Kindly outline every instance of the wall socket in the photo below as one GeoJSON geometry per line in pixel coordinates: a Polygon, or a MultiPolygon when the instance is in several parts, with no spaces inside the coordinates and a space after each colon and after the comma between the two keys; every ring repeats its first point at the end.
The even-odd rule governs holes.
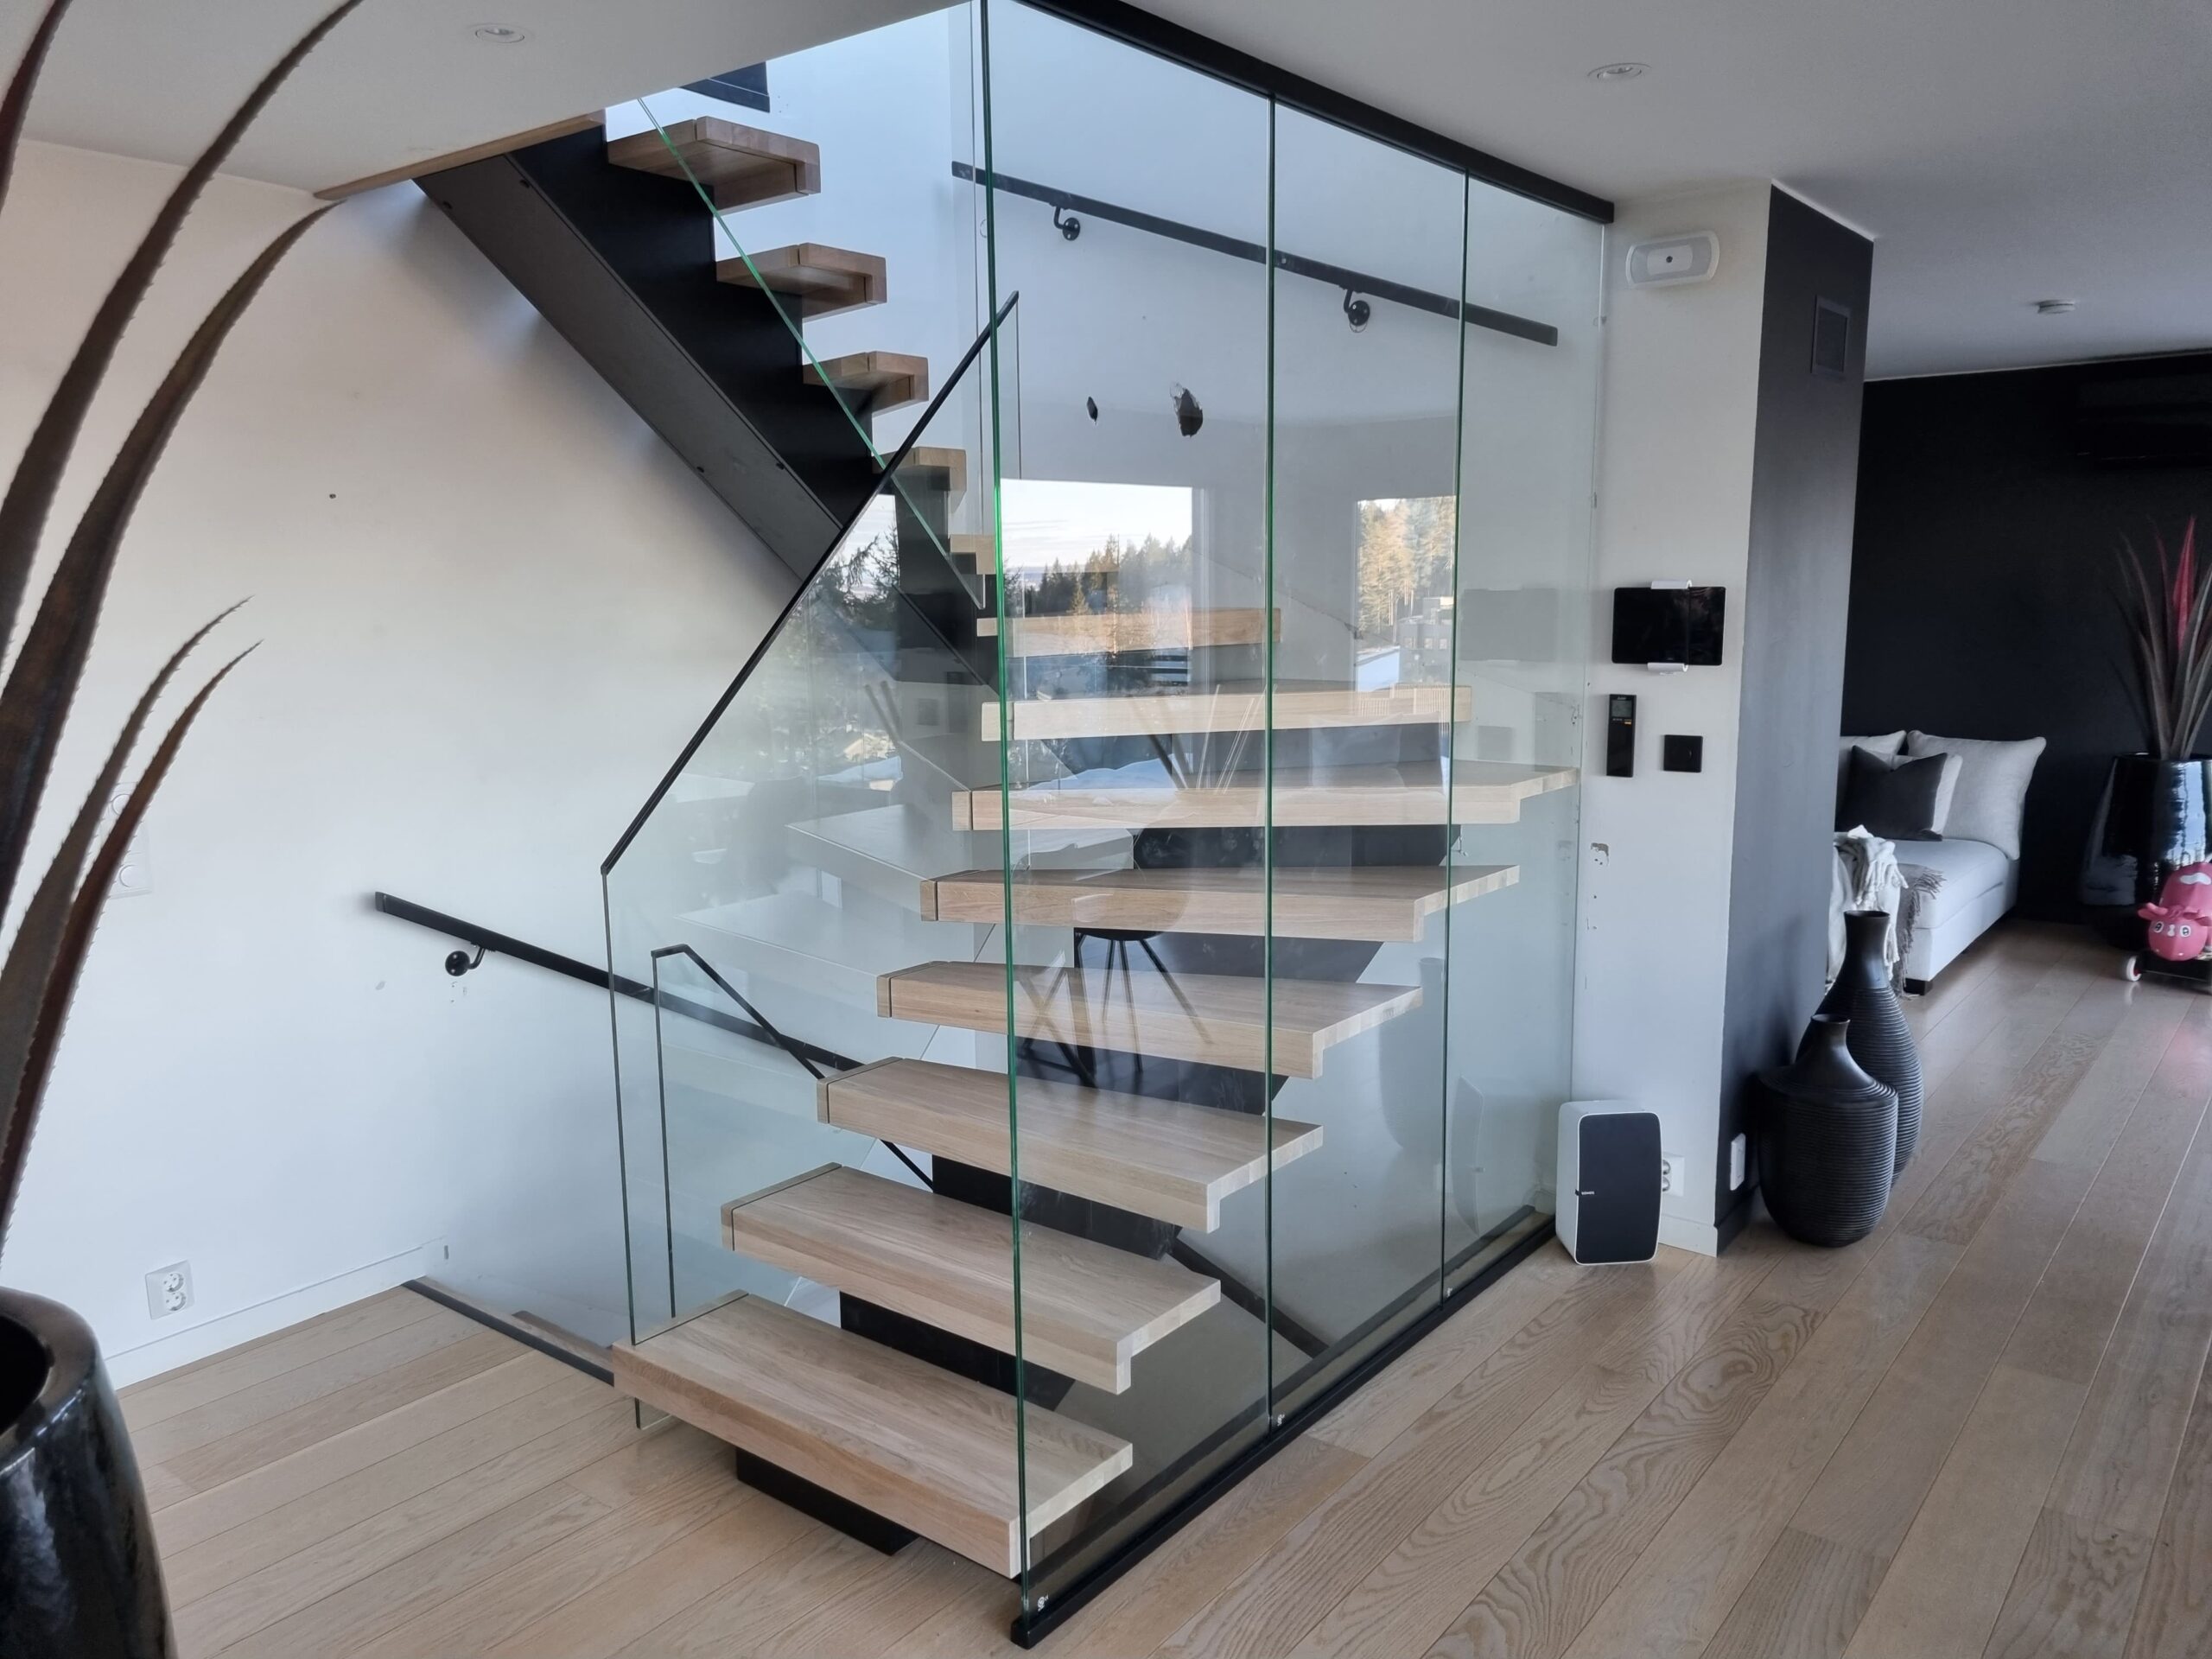
{"type": "Polygon", "coordinates": [[[1683,1160],[1679,1154],[1662,1153],[1661,1163],[1661,1191],[1662,1194],[1676,1193],[1681,1190],[1679,1183],[1683,1168],[1683,1160]]]}
{"type": "Polygon", "coordinates": [[[157,1319],[179,1313],[191,1306],[194,1297],[189,1263],[181,1262],[147,1274],[144,1279],[149,1316],[157,1319]]]}
{"type": "Polygon", "coordinates": [[[1741,1188],[1747,1178],[1747,1139],[1745,1134],[1739,1133],[1732,1137],[1730,1145],[1730,1187],[1732,1191],[1741,1188]]]}

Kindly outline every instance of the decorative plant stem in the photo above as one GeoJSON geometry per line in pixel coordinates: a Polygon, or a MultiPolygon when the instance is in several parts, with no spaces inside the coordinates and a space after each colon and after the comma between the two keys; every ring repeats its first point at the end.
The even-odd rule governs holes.
{"type": "Polygon", "coordinates": [[[2160,760],[2187,760],[2193,753],[2197,736],[2212,709],[2212,582],[2198,567],[2194,544],[2195,518],[2187,523],[2177,553],[2170,556],[2162,536],[2153,531],[2156,572],[2131,543],[2122,541],[2123,603],[2131,633],[2132,689],[2143,721],[2148,753],[2160,760]]]}
{"type": "MultiPolygon", "coordinates": [[[[277,264],[320,216],[320,211],[291,226],[270,245],[207,315],[134,423],[71,536],[22,640],[0,696],[0,910],[11,898],[70,706],[81,679],[116,557],[136,505],[171,435],[229,333],[277,264]]],[[[172,722],[97,852],[92,846],[102,805],[116,785],[158,698],[186,657],[229,611],[193,634],[161,670],[137,702],[27,906],[0,968],[0,1245],[3,1245],[51,1065],[108,885],[194,720],[244,652],[212,676],[172,722]]],[[[0,506],[0,642],[10,642],[52,505],[92,403],[124,334],[199,194],[250,125],[299,63],[362,0],[341,0],[268,73],[175,187],[106,295],[26,445],[0,506]]],[[[3,199],[37,76],[70,0],[51,0],[0,104],[0,200],[3,199]]]]}

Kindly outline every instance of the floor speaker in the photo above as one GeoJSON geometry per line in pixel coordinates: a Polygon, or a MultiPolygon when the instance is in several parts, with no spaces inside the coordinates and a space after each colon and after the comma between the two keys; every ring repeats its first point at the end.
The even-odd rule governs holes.
{"type": "Polygon", "coordinates": [[[1647,1262],[1656,1256],[1662,1186],[1662,1150],[1658,1116],[1623,1100],[1563,1103],[1559,1118],[1556,1232],[1574,1260],[1587,1264],[1647,1262]]]}

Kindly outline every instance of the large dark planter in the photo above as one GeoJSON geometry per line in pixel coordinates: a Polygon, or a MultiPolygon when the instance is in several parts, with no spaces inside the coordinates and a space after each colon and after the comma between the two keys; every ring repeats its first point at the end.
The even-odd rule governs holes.
{"type": "Polygon", "coordinates": [[[2113,760],[2084,851],[2077,896],[2087,906],[2135,907],[2155,900],[2166,874],[2174,867],[2198,861],[2212,852],[2212,756],[2171,762],[2138,753],[2113,760]]]}
{"type": "Polygon", "coordinates": [[[1801,1242],[1827,1247],[1846,1245],[1870,1234],[1885,1208],[1893,1175],[1897,1116],[1896,1093],[1863,1071],[1848,1049],[1848,1021],[1816,1013],[1791,1065],[1760,1073],[1755,1086],[1755,1117],[1760,1127],[1761,1186],[1768,1209],[1781,1229],[1801,1242]]]}
{"type": "Polygon", "coordinates": [[[28,1294],[0,1290],[0,1655],[78,1659],[168,1659],[175,1651],[149,1517],[127,1433],[90,1329],[66,1306],[28,1294]]]}
{"type": "Polygon", "coordinates": [[[1897,1107],[1894,1170],[1902,1173],[1916,1147],[1924,1096],[1923,1077],[1916,1046],[1897,998],[1883,952],[1890,919],[1886,912],[1854,912],[1845,915],[1847,944],[1841,972],[1820,1006],[1821,1014],[1849,1021],[1848,1045],[1852,1056],[1866,1072],[1897,1093],[1897,1107]]]}

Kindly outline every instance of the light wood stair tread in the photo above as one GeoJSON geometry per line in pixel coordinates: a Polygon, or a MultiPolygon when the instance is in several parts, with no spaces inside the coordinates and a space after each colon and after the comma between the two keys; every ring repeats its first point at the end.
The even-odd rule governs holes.
{"type": "MultiPolygon", "coordinates": [[[[1414,943],[1423,938],[1425,919],[1446,906],[1499,890],[1518,880],[1517,867],[1465,865],[1332,868],[1275,868],[1270,906],[1264,872],[1256,867],[1091,870],[1027,870],[1013,876],[1016,924],[1147,932],[1181,931],[1255,937],[1269,931],[1280,937],[1414,943]]],[[[993,925],[1003,921],[1005,880],[998,869],[977,869],[925,881],[921,912],[925,918],[993,925]]]]}
{"type": "Polygon", "coordinates": [[[925,357],[885,351],[867,351],[807,363],[802,373],[809,384],[825,385],[861,396],[869,412],[884,412],[927,400],[930,395],[929,365],[925,357]]]}
{"type": "Polygon", "coordinates": [[[745,1295],[637,1344],[617,1344],[611,1358],[618,1389],[892,1520],[995,1572],[1011,1576],[1020,1569],[1020,1456],[1027,1451],[1027,1534],[1033,1536],[1132,1466],[1129,1443],[1033,1404],[1018,1428],[1013,1396],[761,1299],[745,1295]]]}
{"type": "MultiPolygon", "coordinates": [[[[1174,651],[1262,644],[1264,612],[1258,607],[1160,610],[1010,616],[1007,656],[1018,657],[1110,654],[1140,651],[1174,651]]],[[[988,638],[998,634],[998,620],[994,614],[979,620],[978,632],[988,638]]],[[[1281,637],[1281,611],[1273,612],[1275,637],[1281,637]]]]}
{"type": "MultiPolygon", "coordinates": [[[[724,1206],[724,1243],[733,1250],[1009,1354],[1015,1351],[1012,1225],[1006,1216],[842,1166],[833,1166],[724,1206]]],[[[1155,1261],[1034,1224],[1021,1227],[1021,1351],[1027,1359],[1111,1393],[1127,1390],[1133,1357],[1215,1304],[1220,1286],[1173,1262],[1155,1261]]]]}
{"type": "MultiPolygon", "coordinates": [[[[947,550],[957,562],[964,561],[967,573],[972,575],[995,573],[998,568],[996,537],[990,533],[952,532],[949,535],[947,550]]],[[[979,632],[983,632],[979,622],[979,632]]]]}
{"type": "MultiPolygon", "coordinates": [[[[1022,1180],[1208,1232],[1218,1227],[1223,1198],[1261,1179],[1267,1169],[1267,1126],[1261,1116],[1024,1077],[1017,1081],[1014,1108],[1022,1180]]],[[[1005,1075],[917,1059],[890,1059],[828,1077],[817,1085],[820,1115],[825,1122],[1003,1174],[1010,1173],[1008,1089],[1005,1075]]],[[[1320,1127],[1278,1118],[1273,1122],[1273,1164],[1277,1168],[1321,1146],[1320,1127]]]]}
{"type": "MultiPolygon", "coordinates": [[[[902,803],[795,823],[787,827],[785,844],[794,858],[912,910],[919,910],[925,882],[947,871],[961,869],[991,853],[969,833],[952,829],[942,801],[928,804],[902,803]]],[[[1026,836],[1019,853],[1031,868],[1071,867],[1095,868],[1103,861],[1126,861],[1133,842],[1125,831],[1075,827],[1066,830],[1040,831],[1026,836]]]]}
{"type": "Polygon", "coordinates": [[[796,301],[804,317],[818,317],[882,302],[887,296],[887,265],[883,257],[812,243],[803,243],[721,258],[716,266],[718,279],[728,284],[767,289],[796,301]]]}
{"type": "Polygon", "coordinates": [[[692,180],[709,189],[716,207],[730,211],[818,194],[822,185],[820,150],[816,143],[710,116],[702,116],[667,126],[665,143],[661,130],[652,129],[609,142],[607,159],[614,165],[657,175],[692,180]]]}
{"type": "MultiPolygon", "coordinates": [[[[957,448],[917,444],[906,454],[897,470],[908,488],[943,493],[951,501],[963,497],[967,486],[968,467],[966,451],[957,448]]],[[[888,457],[878,457],[879,466],[888,457]]]]}
{"type": "MultiPolygon", "coordinates": [[[[1276,977],[1271,988],[1258,977],[1023,965],[1014,969],[1018,1034],[1049,1042],[1215,1065],[1301,1077],[1318,1077],[1326,1049],[1420,1005],[1420,988],[1276,977]],[[1274,1027],[1272,1056],[1267,1046],[1270,1004],[1274,1027]]],[[[1007,969],[995,963],[935,962],[885,975],[878,982],[878,1014],[886,1017],[1002,1033],[1007,1021],[1007,969]]]]}
{"type": "MultiPolygon", "coordinates": [[[[1177,687],[1110,696],[1016,699],[1013,703],[1012,735],[1016,741],[1259,731],[1272,722],[1276,731],[1359,726],[1459,723],[1472,717],[1473,698],[1471,686],[1404,685],[1368,690],[1332,683],[1278,681],[1271,692],[1262,681],[1236,681],[1200,688],[1177,687]]],[[[995,699],[981,705],[979,734],[988,741],[1000,738],[1000,703],[995,699]]]]}
{"type": "MultiPolygon", "coordinates": [[[[1517,822],[1523,801],[1579,782],[1578,769],[1493,762],[1456,762],[1447,799],[1441,766],[1433,761],[1396,765],[1279,769],[1270,788],[1255,774],[1237,774],[1235,781],[1181,787],[1160,776],[1125,782],[1068,780],[1020,788],[1011,793],[1012,823],[1016,829],[1072,826],[1137,828],[1342,826],[1502,823],[1517,822]]],[[[953,822],[958,829],[996,831],[1006,810],[995,789],[955,792],[953,822]]]]}

